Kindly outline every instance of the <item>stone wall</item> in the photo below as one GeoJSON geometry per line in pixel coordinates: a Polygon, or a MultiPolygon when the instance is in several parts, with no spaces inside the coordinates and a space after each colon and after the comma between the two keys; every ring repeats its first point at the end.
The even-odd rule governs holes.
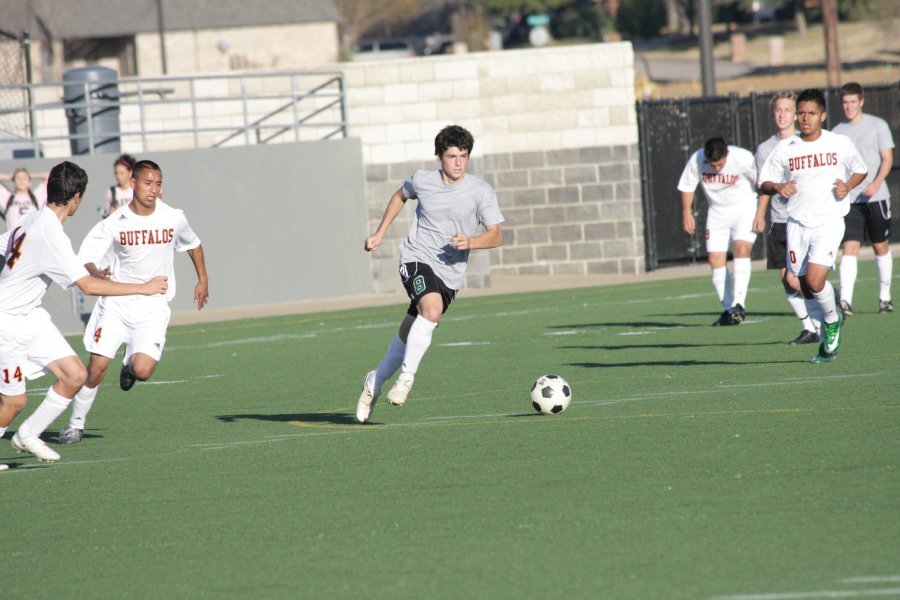
{"type": "MultiPolygon", "coordinates": [[[[490,275],[570,275],[639,274],[644,272],[644,245],[638,150],[637,145],[626,145],[498,154],[473,158],[469,170],[494,185],[505,220],[503,225],[504,241],[502,247],[485,252],[471,252],[466,286],[471,287],[490,287],[490,275]]],[[[436,168],[435,162],[401,163],[389,165],[367,165],[366,172],[370,231],[377,227],[388,199],[404,179],[418,168],[436,168]]],[[[400,289],[397,274],[399,243],[407,233],[415,206],[407,206],[390,229],[383,245],[373,256],[373,280],[376,291],[394,291],[400,289]]]]}
{"type": "MultiPolygon", "coordinates": [[[[350,134],[362,140],[370,230],[375,231],[391,193],[417,168],[437,168],[433,158],[433,137],[445,125],[456,122],[470,130],[476,139],[470,171],[494,185],[504,216],[504,244],[498,249],[470,254],[467,287],[488,287],[492,275],[564,275],[635,274],[644,272],[643,220],[631,45],[615,43],[398,60],[375,64],[342,65],[346,77],[350,134]]],[[[414,207],[408,206],[394,223],[383,246],[373,255],[372,270],[375,290],[399,290],[397,247],[408,230],[414,207]]]]}

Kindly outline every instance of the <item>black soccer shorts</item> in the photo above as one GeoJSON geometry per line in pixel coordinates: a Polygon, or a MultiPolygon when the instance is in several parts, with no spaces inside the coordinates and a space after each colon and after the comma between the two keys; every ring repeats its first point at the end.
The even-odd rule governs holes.
{"type": "Polygon", "coordinates": [[[880,243],[890,239],[891,212],[889,199],[865,203],[851,204],[850,211],[845,217],[845,234],[842,242],[849,241],[863,242],[866,234],[868,234],[868,240],[873,243],[880,243]]]}
{"type": "Polygon", "coordinates": [[[428,293],[438,293],[442,296],[443,306],[442,313],[447,311],[456,294],[456,290],[449,289],[427,264],[418,262],[400,264],[400,273],[403,285],[411,301],[407,314],[416,317],[418,313],[417,305],[422,296],[428,293]]]}
{"type": "Polygon", "coordinates": [[[787,267],[786,255],[787,251],[786,238],[786,223],[771,223],[767,237],[767,269],[782,269],[787,267]]]}

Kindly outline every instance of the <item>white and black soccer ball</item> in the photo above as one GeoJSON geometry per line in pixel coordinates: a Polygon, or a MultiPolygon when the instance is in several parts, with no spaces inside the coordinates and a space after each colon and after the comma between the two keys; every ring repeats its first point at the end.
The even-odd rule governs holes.
{"type": "Polygon", "coordinates": [[[562,412],[568,407],[572,396],[571,387],[565,379],[555,374],[548,374],[540,377],[534,382],[530,393],[532,405],[536,411],[542,414],[557,414],[562,412]]]}

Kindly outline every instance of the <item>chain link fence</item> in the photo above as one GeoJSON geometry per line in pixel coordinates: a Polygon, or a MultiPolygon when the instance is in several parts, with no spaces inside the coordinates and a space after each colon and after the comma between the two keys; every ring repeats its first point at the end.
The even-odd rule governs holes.
{"type": "MultiPolygon", "coordinates": [[[[641,156],[642,198],[644,209],[647,271],[667,265],[707,260],[704,237],[707,209],[706,196],[700,191],[695,195],[696,233],[692,238],[682,231],[680,194],[677,190],[677,183],[688,159],[709,137],[722,136],[731,144],[743,147],[754,153],[759,144],[775,133],[770,111],[770,102],[775,91],[741,97],[735,94],[727,97],[671,99],[639,102],[637,106],[641,156]]],[[[900,143],[900,82],[879,86],[865,86],[865,112],[883,118],[890,126],[895,144],[900,143]]],[[[892,214],[900,214],[900,150],[895,146],[893,168],[887,180],[891,195],[892,214]]],[[[843,118],[839,89],[827,89],[826,94],[828,120],[826,125],[829,129],[843,118]]],[[[753,259],[765,258],[765,239],[764,234],[757,237],[752,254],[753,259]]]]}
{"type": "Polygon", "coordinates": [[[23,85],[27,83],[27,77],[25,63],[25,47],[21,39],[0,30],[0,130],[24,137],[29,136],[27,113],[21,112],[20,107],[28,103],[24,88],[18,89],[5,86],[23,85]]]}

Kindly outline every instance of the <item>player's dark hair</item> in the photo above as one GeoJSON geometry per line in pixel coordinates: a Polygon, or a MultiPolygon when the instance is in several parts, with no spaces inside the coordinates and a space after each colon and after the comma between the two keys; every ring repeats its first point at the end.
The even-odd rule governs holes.
{"type": "Polygon", "coordinates": [[[862,86],[858,83],[854,82],[850,82],[841,86],[840,90],[840,94],[841,98],[847,95],[856,95],[859,99],[863,99],[864,95],[862,86]]]}
{"type": "Polygon", "coordinates": [[[722,137],[714,137],[707,140],[704,145],[704,156],[708,162],[714,162],[719,160],[726,156],[728,152],[728,144],[722,137]]]}
{"type": "Polygon", "coordinates": [[[47,204],[67,205],[76,194],[84,195],[88,181],[87,173],[78,165],[67,160],[53,167],[49,173],[47,180],[47,204]]]}
{"type": "Polygon", "coordinates": [[[826,101],[824,93],[820,90],[815,88],[810,88],[804,90],[798,94],[796,103],[798,105],[804,102],[814,102],[821,108],[823,112],[826,110],[826,101]]]}
{"type": "Polygon", "coordinates": [[[138,180],[142,171],[147,169],[161,172],[161,168],[155,162],[148,160],[141,160],[136,162],[132,168],[132,179],[138,180]]]}
{"type": "Polygon", "coordinates": [[[133,170],[136,160],[135,158],[128,154],[123,154],[118,157],[114,163],[114,167],[120,165],[126,167],[129,171],[133,170]]]}
{"type": "Polygon", "coordinates": [[[442,129],[437,135],[435,139],[435,156],[441,157],[448,148],[455,147],[471,153],[474,146],[474,139],[471,133],[463,127],[456,125],[450,125],[442,129]]]}

